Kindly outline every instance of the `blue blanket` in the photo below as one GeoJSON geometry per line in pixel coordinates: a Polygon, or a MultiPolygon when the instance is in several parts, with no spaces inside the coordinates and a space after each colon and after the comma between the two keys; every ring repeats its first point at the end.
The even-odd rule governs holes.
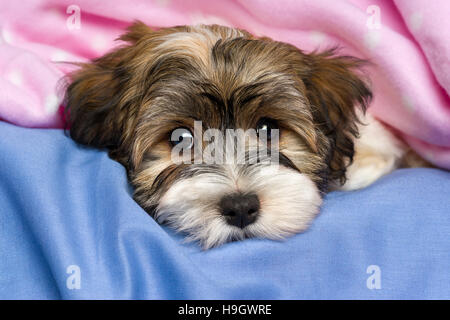
{"type": "Polygon", "coordinates": [[[43,130],[19,128],[5,123],[0,124],[0,299],[53,299],[108,298],[139,299],[316,299],[450,298],[450,173],[429,169],[399,170],[363,190],[352,192],[333,192],[327,196],[321,213],[308,231],[281,242],[254,239],[232,243],[204,252],[195,244],[183,244],[183,238],[168,228],[160,226],[135,203],[122,166],[108,158],[106,152],[79,147],[59,130],[43,130]]]}

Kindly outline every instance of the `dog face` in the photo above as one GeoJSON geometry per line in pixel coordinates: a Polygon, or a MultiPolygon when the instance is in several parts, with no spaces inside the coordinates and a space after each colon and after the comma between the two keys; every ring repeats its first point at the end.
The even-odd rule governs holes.
{"type": "MultiPolygon", "coordinates": [[[[128,44],[88,64],[72,74],[66,94],[67,115],[71,137],[82,144],[110,150],[110,155],[126,167],[131,182],[135,188],[134,199],[157,220],[187,234],[188,239],[199,241],[205,249],[228,241],[252,237],[279,239],[305,230],[319,210],[322,195],[330,181],[345,181],[345,169],[353,157],[353,139],[357,134],[355,106],[365,108],[371,96],[369,89],[356,73],[362,61],[351,57],[337,57],[334,51],[306,54],[291,45],[253,36],[246,31],[218,26],[182,26],[154,31],[138,21],[120,38],[128,44]],[[207,148],[203,135],[208,129],[255,131],[254,135],[245,140],[244,158],[250,160],[251,147],[264,145],[268,155],[277,154],[277,164],[266,160],[259,152],[254,161],[193,161],[185,164],[173,160],[173,149],[182,141],[189,158],[195,160],[194,144],[201,151],[207,148]],[[201,121],[201,129],[194,129],[197,121],[201,121]]],[[[236,150],[223,148],[225,157],[236,150]]]]}

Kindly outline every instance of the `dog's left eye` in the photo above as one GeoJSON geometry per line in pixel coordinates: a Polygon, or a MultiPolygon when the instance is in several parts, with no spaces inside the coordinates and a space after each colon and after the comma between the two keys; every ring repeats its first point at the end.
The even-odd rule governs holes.
{"type": "Polygon", "coordinates": [[[267,137],[267,140],[270,140],[273,132],[273,130],[278,130],[278,126],[275,120],[267,118],[263,118],[258,121],[256,128],[258,136],[262,135],[267,137]]]}
{"type": "Polygon", "coordinates": [[[194,138],[190,130],[186,128],[178,128],[174,130],[173,130],[171,134],[171,140],[170,138],[171,143],[173,146],[177,145],[181,143],[183,144],[182,147],[185,148],[189,149],[193,146],[194,138]]]}

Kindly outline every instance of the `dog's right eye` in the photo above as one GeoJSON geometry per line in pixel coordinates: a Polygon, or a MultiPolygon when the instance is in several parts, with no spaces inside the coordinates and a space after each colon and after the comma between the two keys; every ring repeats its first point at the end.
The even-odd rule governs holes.
{"type": "Polygon", "coordinates": [[[188,149],[192,148],[194,142],[194,138],[190,130],[186,128],[178,128],[174,130],[173,130],[171,134],[171,138],[170,141],[173,146],[177,145],[182,143],[182,148],[184,148],[188,149]]]}
{"type": "Polygon", "coordinates": [[[273,130],[278,130],[278,126],[275,120],[274,120],[267,118],[263,118],[258,121],[256,128],[258,136],[264,134],[267,139],[267,140],[271,140],[273,130]]]}

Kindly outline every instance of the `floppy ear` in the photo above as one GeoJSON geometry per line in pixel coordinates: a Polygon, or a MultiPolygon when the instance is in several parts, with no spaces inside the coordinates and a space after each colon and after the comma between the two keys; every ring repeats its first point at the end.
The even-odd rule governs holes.
{"type": "Polygon", "coordinates": [[[353,139],[358,136],[358,114],[356,108],[360,108],[363,114],[373,96],[367,84],[357,72],[365,61],[353,57],[336,55],[336,48],[322,53],[313,53],[306,55],[307,71],[303,74],[302,79],[305,85],[307,97],[312,107],[315,122],[324,133],[328,139],[330,147],[328,157],[330,179],[344,183],[346,168],[353,161],[354,147],[353,139]]]}
{"type": "MultiPolygon", "coordinates": [[[[66,115],[71,137],[79,143],[99,148],[109,148],[113,153],[119,151],[123,147],[125,138],[131,134],[130,127],[139,104],[135,102],[136,96],[130,88],[132,84],[132,72],[129,64],[137,53],[129,46],[124,46],[86,64],[78,64],[81,68],[68,76],[70,83],[67,88],[65,96],[66,108],[66,115]]],[[[118,39],[134,43],[151,31],[150,28],[140,22],[136,22],[128,30],[128,32],[118,39]]]]}
{"type": "Polygon", "coordinates": [[[96,60],[91,64],[82,65],[80,70],[71,75],[71,82],[66,91],[66,108],[68,124],[70,127],[70,134],[73,139],[79,143],[100,148],[108,148],[116,146],[119,134],[116,126],[117,108],[119,100],[118,86],[119,80],[115,78],[112,65],[105,61],[96,60]]]}

